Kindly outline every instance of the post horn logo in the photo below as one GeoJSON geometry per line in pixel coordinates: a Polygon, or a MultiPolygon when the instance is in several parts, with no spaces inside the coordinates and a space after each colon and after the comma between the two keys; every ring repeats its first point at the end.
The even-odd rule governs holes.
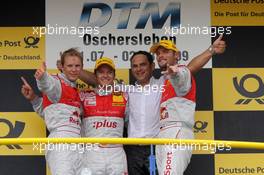
{"type": "MultiPolygon", "coordinates": [[[[25,123],[24,122],[16,121],[15,120],[15,124],[13,127],[13,125],[10,121],[6,119],[0,118],[0,123],[4,123],[9,127],[9,131],[6,136],[4,136],[0,137],[1,138],[18,138],[22,133],[25,127],[25,123]]],[[[10,149],[21,149],[23,148],[19,145],[15,144],[16,145],[5,145],[10,149]]]]}
{"type": "Polygon", "coordinates": [[[241,105],[241,104],[245,105],[250,103],[253,99],[254,100],[259,104],[264,104],[264,99],[259,98],[262,97],[264,94],[264,85],[262,80],[258,75],[254,74],[247,74],[241,78],[240,82],[238,83],[237,77],[234,77],[233,79],[233,83],[236,90],[238,92],[243,96],[247,98],[242,98],[236,101],[235,105],[241,105]],[[245,87],[244,84],[247,79],[251,79],[250,78],[257,80],[259,87],[258,85],[258,89],[252,92],[248,91],[245,87]]]}
{"type": "Polygon", "coordinates": [[[208,122],[202,121],[196,121],[193,128],[194,128],[194,132],[196,133],[200,132],[203,133],[207,133],[207,131],[205,130],[208,125],[208,122]]]}
{"type": "Polygon", "coordinates": [[[24,42],[28,45],[24,47],[26,48],[30,48],[30,47],[34,48],[38,48],[37,44],[39,43],[40,39],[41,38],[30,36],[29,37],[25,37],[24,40],[24,42]]]}

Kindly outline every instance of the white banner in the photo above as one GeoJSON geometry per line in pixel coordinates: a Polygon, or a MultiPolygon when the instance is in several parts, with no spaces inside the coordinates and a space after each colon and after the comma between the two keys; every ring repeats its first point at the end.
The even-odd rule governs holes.
{"type": "MultiPolygon", "coordinates": [[[[39,34],[46,34],[46,61],[49,68],[56,68],[56,61],[59,57],[59,52],[67,49],[71,47],[78,47],[84,53],[84,62],[85,68],[93,68],[95,60],[103,56],[113,58],[118,68],[130,68],[130,58],[134,51],[143,50],[149,51],[150,46],[155,42],[165,38],[171,39],[176,42],[177,47],[181,50],[181,64],[186,64],[195,56],[207,48],[211,42],[211,36],[208,32],[210,29],[210,0],[200,0],[195,1],[189,0],[165,0],[159,1],[155,0],[141,1],[112,1],[66,0],[46,0],[46,28],[39,28],[39,34]]],[[[205,67],[212,67],[210,61],[205,67]]]]}

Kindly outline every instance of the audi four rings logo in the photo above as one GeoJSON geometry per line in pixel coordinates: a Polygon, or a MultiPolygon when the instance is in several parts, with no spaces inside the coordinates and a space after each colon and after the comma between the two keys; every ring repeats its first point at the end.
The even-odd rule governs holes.
{"type": "Polygon", "coordinates": [[[35,46],[39,43],[40,39],[41,38],[30,36],[29,37],[25,37],[24,40],[25,44],[26,44],[28,45],[24,47],[26,48],[30,48],[30,47],[34,48],[38,48],[38,46],[35,46]]]}
{"type": "MultiPolygon", "coordinates": [[[[2,123],[6,124],[9,128],[9,132],[4,136],[0,136],[0,138],[18,138],[22,133],[25,127],[25,123],[24,122],[16,121],[15,120],[15,125],[13,125],[10,121],[6,119],[0,118],[0,123],[2,123]]],[[[23,148],[19,145],[15,144],[16,145],[5,145],[10,149],[21,149],[23,148]]]]}
{"type": "Polygon", "coordinates": [[[247,98],[242,98],[237,100],[235,104],[238,105],[244,105],[248,104],[253,100],[254,100],[259,104],[264,104],[264,99],[261,99],[261,98],[264,94],[264,85],[262,80],[258,75],[254,74],[246,74],[246,75],[242,77],[239,83],[238,82],[237,77],[234,77],[233,79],[233,83],[236,90],[238,92],[243,96],[247,98]],[[258,89],[252,92],[247,90],[244,86],[245,81],[249,79],[251,78],[255,79],[258,83],[258,89]]]}
{"type": "Polygon", "coordinates": [[[200,132],[203,133],[207,133],[207,131],[205,130],[208,125],[208,122],[202,121],[196,121],[193,128],[194,128],[194,132],[196,133],[200,132]]]}

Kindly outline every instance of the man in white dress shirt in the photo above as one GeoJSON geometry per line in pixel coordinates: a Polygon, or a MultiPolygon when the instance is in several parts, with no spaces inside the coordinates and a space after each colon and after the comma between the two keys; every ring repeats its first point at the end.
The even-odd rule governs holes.
{"type": "MultiPolygon", "coordinates": [[[[155,67],[154,60],[153,56],[149,52],[143,51],[137,51],[131,58],[131,67],[132,73],[136,80],[135,87],[138,87],[137,90],[131,91],[129,93],[128,103],[129,108],[128,117],[128,137],[133,138],[153,138],[157,136],[159,132],[159,112],[160,102],[162,87],[159,86],[163,83],[159,79],[155,79],[152,75],[155,67]]],[[[144,175],[149,173],[149,165],[150,145],[126,145],[125,148],[127,155],[128,166],[128,170],[129,174],[144,175]]]]}
{"type": "MultiPolygon", "coordinates": [[[[155,79],[152,75],[155,67],[152,55],[147,52],[143,51],[139,51],[134,54],[131,58],[131,67],[132,73],[136,80],[138,81],[135,83],[144,87],[148,86],[150,88],[145,88],[145,91],[137,92],[129,92],[129,98],[128,137],[145,138],[152,138],[157,137],[160,130],[160,106],[162,93],[164,92],[164,83],[166,78],[162,75],[159,79],[155,79]],[[151,87],[156,86],[156,89],[151,87]]],[[[131,174],[135,174],[139,175],[144,174],[149,174],[149,163],[148,158],[150,154],[150,147],[141,145],[129,145],[125,147],[126,149],[128,164],[128,172],[131,174]]],[[[222,41],[222,34],[212,45],[201,54],[196,57],[189,63],[187,67],[192,74],[193,74],[200,70],[210,59],[214,54],[220,54],[224,52],[226,46],[224,41],[222,41]]],[[[158,61],[160,67],[162,71],[166,71],[168,62],[171,60],[164,59],[158,61]]],[[[163,46],[161,45],[155,45],[158,46],[163,46]]]]}

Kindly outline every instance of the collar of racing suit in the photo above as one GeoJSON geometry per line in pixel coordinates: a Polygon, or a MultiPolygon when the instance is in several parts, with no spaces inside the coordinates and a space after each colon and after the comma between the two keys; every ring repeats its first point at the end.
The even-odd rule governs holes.
{"type": "Polygon", "coordinates": [[[76,82],[73,82],[67,79],[65,75],[66,74],[61,73],[57,75],[60,77],[58,78],[60,78],[65,82],[72,87],[76,87],[76,82]]]}

